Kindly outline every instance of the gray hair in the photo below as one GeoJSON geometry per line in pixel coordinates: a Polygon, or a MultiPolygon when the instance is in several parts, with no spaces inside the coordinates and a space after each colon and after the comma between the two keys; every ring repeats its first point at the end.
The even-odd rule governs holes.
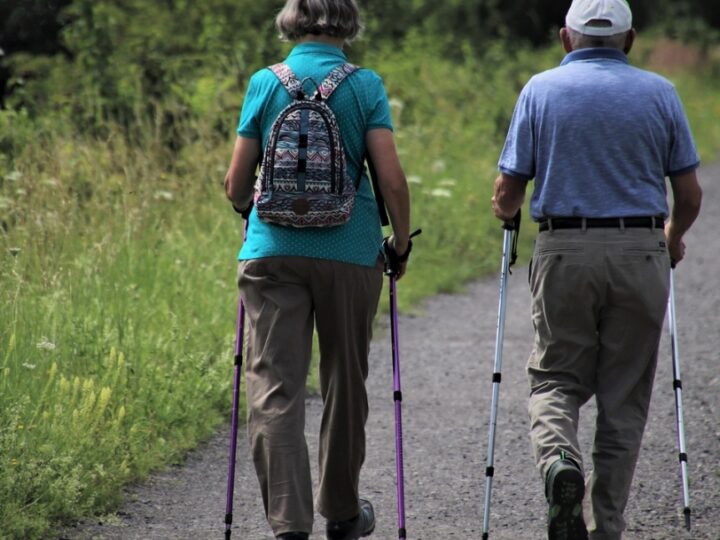
{"type": "Polygon", "coordinates": [[[276,18],[275,24],[283,40],[294,41],[309,35],[325,35],[343,39],[348,43],[358,37],[363,28],[358,7],[355,0],[287,0],[285,5],[276,18]]]}
{"type": "Polygon", "coordinates": [[[567,30],[569,34],[570,40],[573,50],[601,47],[623,50],[625,48],[628,32],[624,32],[608,36],[593,36],[580,33],[568,27],[567,30]]]}

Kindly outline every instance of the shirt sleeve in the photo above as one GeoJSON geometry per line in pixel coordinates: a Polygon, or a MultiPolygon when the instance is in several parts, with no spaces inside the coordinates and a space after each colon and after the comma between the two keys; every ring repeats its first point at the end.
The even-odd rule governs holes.
{"type": "Polygon", "coordinates": [[[672,176],[696,169],[700,163],[700,159],[682,103],[676,91],[673,86],[670,98],[671,114],[673,118],[668,157],[668,161],[666,165],[666,176],[672,176]]]}
{"type": "Polygon", "coordinates": [[[261,139],[261,132],[260,115],[263,103],[260,95],[257,74],[250,79],[243,102],[237,133],[240,136],[248,138],[257,139],[261,139]]]}
{"type": "Polygon", "coordinates": [[[393,127],[389,102],[382,78],[373,72],[375,82],[370,86],[371,90],[368,96],[368,103],[367,130],[382,128],[393,130],[393,127]]]}
{"type": "Polygon", "coordinates": [[[535,133],[533,127],[533,119],[530,87],[528,83],[523,89],[516,104],[504,146],[498,164],[498,169],[503,173],[526,180],[532,179],[535,175],[535,158],[534,154],[535,144],[535,133]]]}

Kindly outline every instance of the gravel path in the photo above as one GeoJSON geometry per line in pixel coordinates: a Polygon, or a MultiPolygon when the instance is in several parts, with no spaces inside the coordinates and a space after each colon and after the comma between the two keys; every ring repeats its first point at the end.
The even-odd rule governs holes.
{"type": "MultiPolygon", "coordinates": [[[[405,458],[407,527],[411,540],[481,538],[487,435],[498,291],[497,277],[471,284],[463,294],[434,296],[416,314],[400,317],[405,458]]],[[[693,522],[693,529],[688,534],[682,526],[681,495],[677,461],[671,362],[668,341],[664,335],[651,411],[626,516],[629,525],[624,539],[720,539],[720,376],[718,369],[720,342],[720,234],[720,165],[700,171],[705,194],[702,215],[688,237],[688,259],[679,267],[675,277],[693,522]]],[[[527,436],[527,392],[524,368],[532,340],[526,268],[517,268],[510,279],[496,449],[490,538],[534,540],[544,538],[545,504],[527,436]]],[[[53,538],[76,539],[222,539],[227,461],[227,434],[225,430],[189,457],[186,464],[152,477],[146,484],[129,490],[126,505],[114,516],[81,524],[53,538]]],[[[383,540],[397,539],[394,473],[394,421],[389,336],[381,328],[372,347],[367,457],[360,488],[374,503],[378,520],[374,537],[383,540]]],[[[258,487],[248,455],[247,441],[241,432],[236,479],[233,539],[262,540],[273,538],[264,519],[258,487]]],[[[316,450],[321,403],[316,396],[307,399],[307,436],[313,457],[316,450]]],[[[595,406],[589,403],[582,415],[581,441],[588,457],[595,406]]],[[[317,515],[315,540],[322,538],[324,521],[317,515]]]]}

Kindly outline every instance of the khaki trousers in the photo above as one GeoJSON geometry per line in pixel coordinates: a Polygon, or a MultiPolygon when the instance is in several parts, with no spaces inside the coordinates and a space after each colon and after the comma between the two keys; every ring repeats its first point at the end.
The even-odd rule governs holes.
{"type": "Polygon", "coordinates": [[[594,394],[598,410],[592,454],[592,470],[586,484],[585,516],[591,540],[619,540],[625,527],[623,516],[646,422],[669,289],[669,256],[666,250],[664,232],[660,229],[631,228],[627,229],[577,229],[549,231],[538,234],[531,268],[532,318],[535,331],[534,348],[528,362],[528,373],[531,392],[529,406],[531,437],[539,470],[544,481],[549,467],[564,452],[582,467],[582,457],[577,438],[579,410],[594,394]]]}
{"type": "Polygon", "coordinates": [[[319,450],[319,488],[317,500],[318,511],[329,520],[347,520],[359,513],[358,488],[360,471],[365,455],[365,424],[369,410],[365,382],[368,375],[368,358],[372,326],[382,285],[382,267],[372,268],[333,261],[298,257],[272,257],[241,262],[238,282],[246,310],[249,333],[246,374],[249,440],[267,517],[275,535],[290,531],[311,532],[313,521],[313,497],[307,446],[304,434],[305,416],[305,385],[310,363],[314,324],[317,329],[320,352],[320,387],[323,403],[319,450]]]}

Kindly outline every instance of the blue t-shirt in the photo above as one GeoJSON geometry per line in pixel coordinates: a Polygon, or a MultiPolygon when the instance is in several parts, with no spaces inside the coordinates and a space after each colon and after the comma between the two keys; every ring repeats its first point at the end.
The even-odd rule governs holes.
{"type": "MultiPolygon", "coordinates": [[[[328,104],[336,116],[342,137],[349,176],[356,179],[363,172],[351,217],[344,225],[325,228],[296,228],[263,222],[258,217],[254,208],[250,215],[246,239],[239,254],[239,260],[278,256],[298,256],[333,260],[366,266],[375,266],[381,249],[382,233],[377,206],[368,177],[364,171],[365,139],[368,130],[380,128],[392,129],[389,104],[382,80],[375,72],[367,69],[360,69],[348,77],[329,98],[328,104]]],[[[250,81],[243,104],[237,134],[242,137],[261,139],[262,147],[266,146],[272,125],[277,116],[291,101],[291,97],[275,75],[267,68],[254,73],[250,81]]],[[[301,81],[309,77],[319,85],[333,68],[348,61],[342,50],[330,45],[309,41],[295,46],[285,61],[301,81]]],[[[305,84],[308,93],[315,91],[309,79],[305,84]]]]}
{"type": "Polygon", "coordinates": [[[681,102],[673,85],[662,76],[630,66],[625,54],[616,49],[594,48],[575,51],[566,56],[559,67],[544,72],[532,77],[520,94],[498,166],[501,172],[526,180],[536,179],[530,206],[533,219],[556,216],[599,217],[668,216],[665,177],[693,170],[699,166],[699,158],[681,102]]]}

